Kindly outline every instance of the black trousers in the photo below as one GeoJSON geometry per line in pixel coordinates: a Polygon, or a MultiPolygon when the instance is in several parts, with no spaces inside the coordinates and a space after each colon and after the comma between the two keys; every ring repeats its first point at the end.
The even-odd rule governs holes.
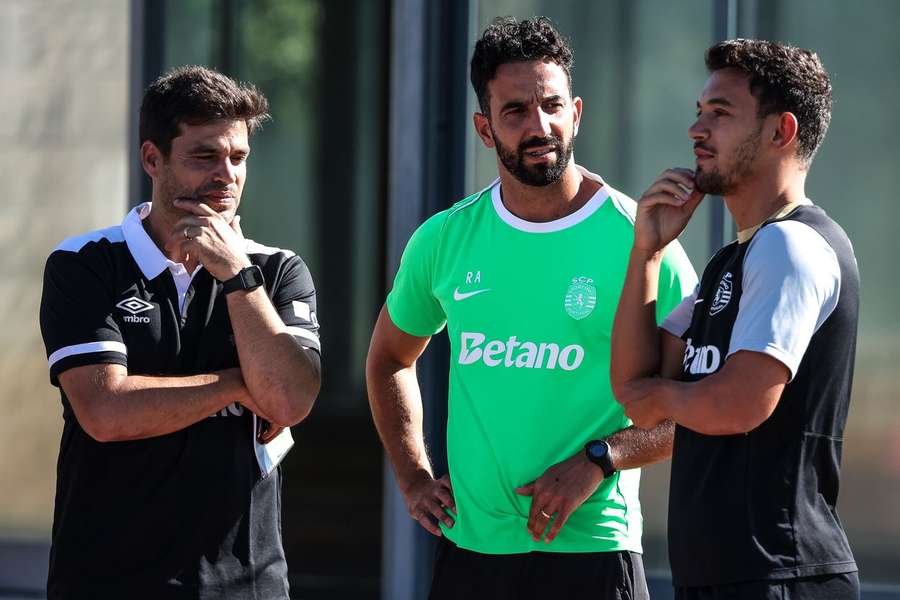
{"type": "Polygon", "coordinates": [[[443,537],[438,545],[429,600],[547,600],[554,599],[577,600],[650,600],[641,555],[633,552],[585,553],[562,553],[536,552],[508,555],[488,555],[461,549],[443,537]]]}
{"type": "Polygon", "coordinates": [[[675,587],[675,600],[859,600],[860,594],[858,572],[841,574],[826,575],[784,580],[757,581],[706,587],[675,587]]]}

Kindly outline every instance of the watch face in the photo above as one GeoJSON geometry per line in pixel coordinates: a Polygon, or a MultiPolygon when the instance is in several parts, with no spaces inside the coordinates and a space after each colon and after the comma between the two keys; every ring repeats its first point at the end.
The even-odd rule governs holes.
{"type": "Polygon", "coordinates": [[[603,443],[599,442],[591,445],[589,449],[589,452],[592,458],[599,459],[603,457],[607,454],[607,445],[603,443]]]}

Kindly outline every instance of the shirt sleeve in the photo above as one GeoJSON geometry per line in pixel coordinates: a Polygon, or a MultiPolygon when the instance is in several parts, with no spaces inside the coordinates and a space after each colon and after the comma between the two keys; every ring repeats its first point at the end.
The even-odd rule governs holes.
{"type": "Polygon", "coordinates": [[[50,255],[45,266],[43,288],[40,309],[40,327],[47,355],[51,384],[59,386],[58,375],[70,368],[92,364],[120,364],[127,367],[127,350],[120,329],[113,316],[113,296],[112,283],[108,274],[103,275],[101,264],[93,265],[79,253],[59,250],[50,255]]]}
{"type": "Polygon", "coordinates": [[[678,326],[684,325],[684,330],[676,334],[680,337],[689,325],[693,310],[693,297],[695,297],[698,280],[695,270],[679,242],[676,240],[668,245],[661,264],[658,285],[658,295],[656,311],[657,320],[668,332],[677,333],[666,327],[666,322],[673,323],[667,318],[672,317],[676,320],[678,326]],[[683,323],[686,317],[687,323],[683,323]]]}
{"type": "Polygon", "coordinates": [[[316,293],[313,280],[309,270],[304,261],[297,256],[291,256],[287,261],[280,281],[273,293],[272,301],[275,308],[288,330],[301,346],[313,349],[321,354],[321,343],[319,333],[320,328],[316,312],[316,293]]]}
{"type": "Polygon", "coordinates": [[[748,248],[743,267],[742,286],[738,315],[733,328],[729,349],[729,356],[740,350],[748,350],[768,354],[784,364],[794,377],[812,336],[832,313],[837,304],[841,282],[840,268],[835,252],[822,236],[807,225],[796,221],[782,221],[765,226],[755,235],[748,248]]]}
{"type": "Polygon", "coordinates": [[[386,300],[387,309],[391,319],[398,328],[411,335],[421,337],[431,336],[440,331],[446,323],[446,315],[442,306],[433,291],[434,264],[436,259],[445,213],[438,213],[421,225],[410,239],[402,256],[400,265],[393,287],[386,300]]]}
{"type": "Polygon", "coordinates": [[[679,338],[683,338],[689,327],[693,316],[693,309],[698,296],[699,285],[697,285],[692,293],[683,299],[666,317],[660,326],[664,330],[679,338]]]}

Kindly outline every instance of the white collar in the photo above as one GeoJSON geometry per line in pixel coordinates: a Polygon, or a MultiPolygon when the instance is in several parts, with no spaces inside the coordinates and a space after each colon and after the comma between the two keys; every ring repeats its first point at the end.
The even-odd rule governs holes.
{"type": "MultiPolygon", "coordinates": [[[[149,201],[136,206],[126,216],[121,225],[126,243],[133,258],[144,275],[148,280],[152,280],[161,274],[164,270],[169,269],[175,274],[186,271],[183,265],[169,260],[150,237],[141,222],[150,214],[152,205],[149,201]]],[[[191,275],[195,274],[199,267],[191,275]]]]}
{"type": "Polygon", "coordinates": [[[492,202],[498,216],[511,227],[530,233],[547,233],[560,231],[573,226],[585,220],[597,211],[609,196],[608,187],[599,175],[595,174],[580,166],[575,166],[583,176],[600,184],[600,188],[587,203],[576,211],[559,219],[546,222],[533,222],[522,219],[509,211],[502,202],[500,191],[500,182],[499,178],[493,183],[491,191],[492,202]]]}

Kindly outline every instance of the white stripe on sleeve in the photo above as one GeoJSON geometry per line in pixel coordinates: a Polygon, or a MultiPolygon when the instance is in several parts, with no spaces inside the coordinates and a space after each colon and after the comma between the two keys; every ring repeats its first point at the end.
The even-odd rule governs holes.
{"type": "Polygon", "coordinates": [[[69,356],[100,352],[117,352],[127,356],[127,348],[125,344],[121,342],[111,341],[95,342],[85,343],[64,347],[52,353],[48,359],[48,367],[51,368],[58,361],[69,356]]]}

